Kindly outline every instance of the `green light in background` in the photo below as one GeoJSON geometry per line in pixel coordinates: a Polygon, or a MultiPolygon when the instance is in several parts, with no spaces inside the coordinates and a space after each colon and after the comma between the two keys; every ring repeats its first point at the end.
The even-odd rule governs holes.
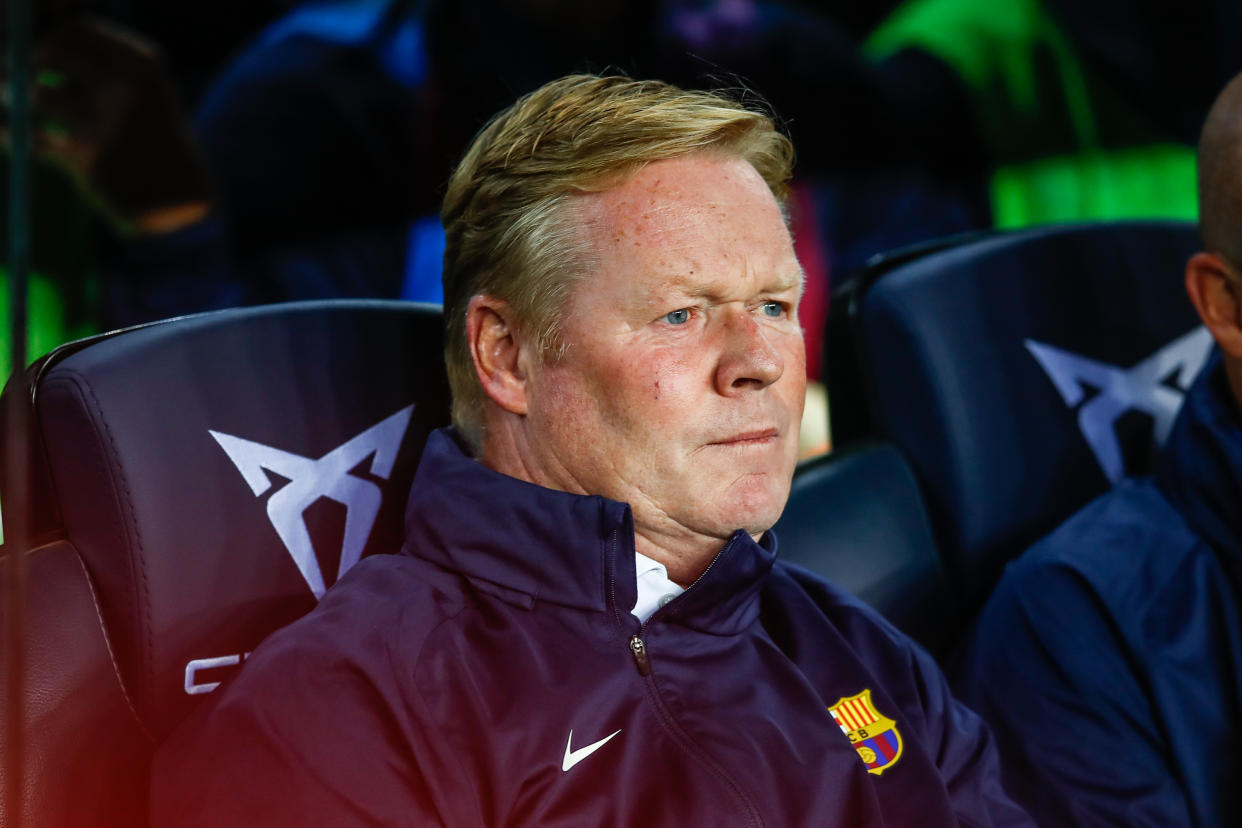
{"type": "MultiPolygon", "coordinates": [[[[73,329],[68,325],[63,305],[56,287],[51,280],[42,274],[31,273],[28,282],[28,310],[27,353],[32,362],[36,359],[62,343],[88,334],[90,330],[80,327],[73,329]]],[[[0,365],[10,366],[12,352],[10,339],[11,327],[7,268],[0,268],[0,365]]],[[[0,544],[3,543],[3,521],[0,517],[0,544]]]]}
{"type": "MultiPolygon", "coordinates": [[[[58,290],[50,278],[38,273],[31,273],[28,284],[28,310],[27,353],[31,362],[61,344],[92,333],[86,325],[70,326],[58,290]]],[[[11,358],[10,330],[11,326],[7,269],[0,267],[0,365],[9,366],[11,358]]]]}
{"type": "Polygon", "coordinates": [[[1161,218],[1197,220],[1197,202],[1195,158],[1192,147],[1164,144],[1045,158],[1022,165],[1008,165],[997,170],[990,182],[996,225],[1003,229],[1051,222],[1161,218]]]}
{"type": "Polygon", "coordinates": [[[61,73],[47,69],[43,69],[37,73],[35,81],[37,85],[53,88],[57,88],[63,85],[65,78],[61,73]]]}

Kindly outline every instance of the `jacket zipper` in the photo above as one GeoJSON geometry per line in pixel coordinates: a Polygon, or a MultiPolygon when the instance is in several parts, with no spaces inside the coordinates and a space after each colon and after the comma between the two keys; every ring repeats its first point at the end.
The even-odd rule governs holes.
{"type": "MultiPolygon", "coordinates": [[[[679,595],[677,599],[658,609],[646,621],[641,623],[638,632],[629,639],[629,648],[635,662],[639,675],[648,681],[648,686],[657,715],[663,722],[666,730],[733,792],[747,815],[747,824],[751,826],[762,826],[763,822],[754,806],[728,772],[685,734],[665,707],[652,677],[652,667],[649,654],[642,636],[648,625],[669,606],[683,596],[679,595]]],[[[731,540],[716,556],[704,571],[683,591],[682,595],[694,588],[707,574],[732,544],[731,540]]],[[[615,572],[610,582],[610,595],[615,603],[615,572]]],[[[616,541],[615,531],[612,540],[616,541]]]]}
{"type": "Polygon", "coordinates": [[[645,644],[641,637],[636,634],[630,640],[630,648],[638,669],[639,674],[644,677],[649,676],[652,671],[650,661],[646,652],[645,644]]]}
{"type": "MultiPolygon", "coordinates": [[[[651,675],[652,669],[649,655],[642,637],[650,622],[663,612],[668,605],[657,609],[645,622],[641,622],[638,632],[629,639],[629,647],[636,664],[639,674],[644,677],[651,675]]],[[[672,604],[696,586],[707,575],[733,543],[732,539],[726,546],[722,548],[698,577],[678,597],[668,603],[672,604]]],[[[610,587],[610,591],[615,604],[615,589],[610,587]]],[[[613,582],[616,582],[614,573],[613,582]]]]}

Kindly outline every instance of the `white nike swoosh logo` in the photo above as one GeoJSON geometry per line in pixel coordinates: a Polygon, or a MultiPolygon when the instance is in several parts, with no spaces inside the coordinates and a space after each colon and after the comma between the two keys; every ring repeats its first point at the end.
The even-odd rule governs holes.
{"type": "Polygon", "coordinates": [[[573,733],[571,729],[566,746],[561,771],[566,772],[593,753],[621,732],[620,728],[613,733],[591,744],[575,750],[571,750],[573,733]]]}

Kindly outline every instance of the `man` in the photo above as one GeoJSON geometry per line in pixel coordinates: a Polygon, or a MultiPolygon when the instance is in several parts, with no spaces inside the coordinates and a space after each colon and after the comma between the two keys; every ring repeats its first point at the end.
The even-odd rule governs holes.
{"type": "Polygon", "coordinates": [[[1045,825],[1242,825],[1242,820],[1242,610],[1242,318],[1242,79],[1239,75],[1219,95],[1203,128],[1199,146],[1200,231],[1205,250],[1190,258],[1184,275],[1188,296],[1219,346],[1189,393],[1152,478],[1126,481],[1088,506],[1010,566],[983,613],[960,673],[962,696],[995,726],[1005,762],[1007,788],[1045,825]]]}
{"type": "Polygon", "coordinates": [[[780,208],[793,151],[768,118],[721,97],[617,77],[572,76],[550,83],[520,100],[481,131],[450,181],[444,204],[446,355],[454,397],[454,429],[431,436],[411,493],[404,553],[364,560],[330,591],[316,611],[263,643],[240,676],[156,758],[152,816],[161,824],[341,825],[346,824],[759,826],[1027,824],[1002,791],[991,739],[977,718],[954,701],[931,659],[871,611],[808,573],[777,562],[771,533],[791,486],[805,379],[803,344],[795,315],[802,279],[780,208]]]}

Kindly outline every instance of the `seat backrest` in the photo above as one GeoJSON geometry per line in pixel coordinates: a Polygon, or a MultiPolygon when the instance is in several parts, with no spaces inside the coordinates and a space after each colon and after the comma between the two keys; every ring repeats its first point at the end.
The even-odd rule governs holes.
{"type": "Polygon", "coordinates": [[[779,540],[779,557],[815,572],[856,595],[933,652],[942,648],[958,620],[957,600],[943,569],[917,480],[899,451],[890,444],[869,444],[804,461],[797,470],[786,509],[774,529],[779,540]]]}
{"type": "Polygon", "coordinates": [[[874,435],[893,441],[910,461],[924,487],[935,530],[951,577],[976,599],[989,588],[1005,562],[1123,475],[1145,472],[1155,446],[1167,435],[1184,393],[1209,353],[1211,342],[1184,294],[1182,273],[1198,242],[1194,225],[1180,222],[1130,222],[1046,227],[974,237],[878,260],[834,297],[828,332],[828,382],[835,445],[874,435]]]}
{"type": "MultiPolygon", "coordinates": [[[[147,325],[65,348],[35,366],[26,381],[35,433],[35,525],[43,542],[64,547],[83,563],[121,689],[139,726],[157,743],[269,633],[310,610],[324,590],[363,555],[400,549],[405,501],[426,434],[447,422],[449,396],[442,359],[442,321],[438,307],[395,302],[335,301],[298,303],[210,313],[147,325]]],[[[110,750],[106,744],[91,746],[42,739],[28,744],[34,768],[58,750],[110,750]]],[[[51,588],[31,580],[31,605],[43,599],[32,591],[51,588]]]]}
{"type": "MultiPolygon", "coordinates": [[[[119,680],[93,589],[80,557],[68,542],[60,541],[40,546],[27,554],[25,581],[29,599],[25,615],[24,760],[21,825],[60,828],[72,826],[141,826],[146,818],[147,780],[153,743],[139,721],[119,680]]],[[[7,811],[7,800],[0,802],[0,825],[18,824],[7,811]]],[[[0,561],[0,586],[7,587],[9,556],[0,561]]],[[[0,779],[6,791],[11,783],[11,768],[5,763],[0,779]]],[[[0,682],[0,699],[7,705],[9,682],[0,682]]],[[[0,730],[0,746],[7,747],[9,732],[0,730]]]]}

